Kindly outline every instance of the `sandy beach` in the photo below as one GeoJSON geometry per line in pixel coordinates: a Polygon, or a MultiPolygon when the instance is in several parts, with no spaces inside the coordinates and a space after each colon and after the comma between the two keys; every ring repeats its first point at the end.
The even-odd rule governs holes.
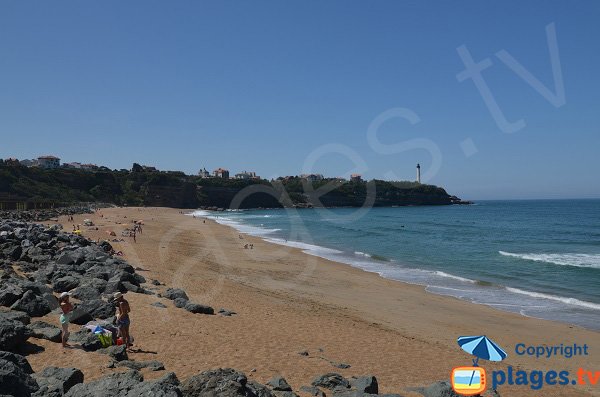
{"type": "MultiPolygon", "coordinates": [[[[471,364],[471,357],[457,346],[456,337],[463,335],[488,335],[506,349],[510,357],[500,364],[482,363],[489,372],[512,365],[515,369],[570,371],[573,375],[579,367],[595,371],[600,370],[600,333],[561,323],[529,318],[452,298],[427,293],[422,287],[385,279],[375,274],[305,254],[298,249],[272,244],[251,236],[242,236],[234,229],[183,214],[180,210],[163,208],[109,208],[92,215],[75,215],[75,224],[82,224],[84,218],[90,218],[99,230],[82,229],[83,235],[91,239],[109,239],[108,230],[118,235],[136,219],[144,220],[143,232],[135,241],[127,236],[124,242],[111,243],[148,281],[155,279],[167,285],[156,287],[156,293],[170,287],[184,288],[192,301],[237,312],[231,317],[194,314],[174,307],[172,301],[152,295],[127,293],[132,309],[132,331],[139,353],[130,353],[130,358],[138,360],[160,360],[181,379],[210,368],[233,367],[264,383],[274,375],[283,375],[298,393],[301,385],[309,385],[314,376],[336,371],[346,376],[372,374],[378,378],[381,392],[417,396],[410,388],[448,379],[452,367],[471,364]],[[568,358],[538,358],[514,354],[517,343],[532,345],[588,344],[589,356],[568,358]],[[333,366],[341,363],[351,365],[346,370],[333,366]],[[167,308],[150,306],[161,301],[167,308]],[[254,249],[243,249],[246,243],[253,244],[254,249]]],[[[80,367],[88,381],[116,370],[107,368],[108,357],[75,349],[64,349],[58,344],[36,339],[46,351],[27,356],[35,372],[49,365],[80,367]]],[[[600,385],[579,387],[547,386],[536,392],[525,386],[501,386],[502,396],[577,396],[600,395],[600,385]]],[[[72,230],[72,223],[61,217],[65,230],[72,230]]],[[[58,319],[49,314],[45,320],[56,323],[58,319]]],[[[143,372],[149,379],[161,373],[143,372]]]]}

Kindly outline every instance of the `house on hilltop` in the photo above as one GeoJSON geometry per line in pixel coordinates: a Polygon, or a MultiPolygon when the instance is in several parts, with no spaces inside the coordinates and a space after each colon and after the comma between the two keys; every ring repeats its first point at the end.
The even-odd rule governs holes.
{"type": "Polygon", "coordinates": [[[241,173],[235,174],[235,179],[249,180],[250,179],[259,179],[255,172],[242,171],[241,173]]]}
{"type": "Polygon", "coordinates": [[[37,158],[37,160],[38,166],[43,168],[50,169],[55,169],[60,167],[60,158],[50,155],[46,156],[41,156],[37,158]]]}
{"type": "Polygon", "coordinates": [[[229,170],[221,168],[220,168],[213,170],[213,176],[218,178],[229,179],[229,170]]]}

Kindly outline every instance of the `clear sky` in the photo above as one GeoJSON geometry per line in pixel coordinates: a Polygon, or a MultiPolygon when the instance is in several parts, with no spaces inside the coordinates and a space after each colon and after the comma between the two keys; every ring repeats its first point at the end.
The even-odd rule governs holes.
{"type": "Polygon", "coordinates": [[[600,197],[600,78],[600,2],[594,1],[210,1],[143,1],[55,2],[1,1],[0,11],[0,157],[30,158],[54,153],[64,161],[90,162],[115,168],[129,168],[133,162],[195,174],[200,167],[255,171],[263,177],[300,174],[303,169],[338,177],[357,170],[367,178],[415,179],[415,163],[420,162],[425,181],[443,186],[452,194],[474,199],[600,197]],[[484,95],[467,70],[458,50],[462,45],[476,63],[484,62],[480,76],[490,92],[484,95]],[[390,118],[368,135],[369,126],[398,109],[401,117],[390,118]],[[509,134],[502,117],[518,129],[509,134]],[[417,116],[415,125],[405,115],[417,116]]]}

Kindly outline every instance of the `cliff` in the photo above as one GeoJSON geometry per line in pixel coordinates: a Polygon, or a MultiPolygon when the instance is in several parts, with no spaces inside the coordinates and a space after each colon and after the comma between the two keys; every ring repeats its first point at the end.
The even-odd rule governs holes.
{"type": "Polygon", "coordinates": [[[374,180],[368,182],[356,181],[351,182],[332,179],[311,182],[298,178],[282,179],[270,182],[265,180],[240,180],[213,178],[202,179],[179,172],[105,170],[93,172],[74,169],[46,169],[4,165],[0,167],[0,209],[46,207],[54,205],[65,205],[77,202],[102,202],[133,206],[161,206],[179,208],[215,207],[220,208],[267,208],[296,206],[301,207],[337,207],[429,205],[447,205],[461,202],[456,197],[448,195],[442,187],[409,182],[393,182],[374,180]]]}

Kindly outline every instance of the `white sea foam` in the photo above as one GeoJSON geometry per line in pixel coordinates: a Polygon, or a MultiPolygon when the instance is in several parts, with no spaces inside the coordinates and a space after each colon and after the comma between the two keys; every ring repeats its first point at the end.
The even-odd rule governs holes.
{"type": "Polygon", "coordinates": [[[600,269],[600,254],[563,253],[565,254],[551,253],[515,253],[503,251],[498,251],[500,255],[538,262],[544,262],[564,266],[569,266],[600,269]]]}
{"type": "MultiPolygon", "coordinates": [[[[546,312],[556,310],[560,313],[569,313],[577,307],[581,310],[594,312],[600,309],[600,304],[579,300],[575,298],[564,297],[496,285],[490,286],[480,286],[476,280],[458,276],[441,271],[412,268],[399,264],[373,260],[370,255],[361,251],[350,253],[313,244],[273,237],[268,235],[280,230],[248,225],[219,213],[207,211],[195,211],[193,215],[212,219],[221,224],[233,227],[241,232],[261,237],[266,241],[300,249],[307,254],[350,265],[379,275],[386,278],[425,286],[427,291],[442,295],[449,295],[475,303],[488,305],[500,309],[519,313],[528,317],[547,317],[546,312]]],[[[599,256],[580,254],[517,254],[503,251],[499,251],[502,255],[537,261],[560,260],[558,264],[585,267],[596,267],[584,264],[588,263],[600,265],[600,262],[584,262],[591,260],[600,260],[599,256]]]]}
{"type": "Polygon", "coordinates": [[[476,283],[476,280],[474,280],[450,274],[440,271],[435,271],[434,273],[439,276],[449,278],[460,281],[470,283],[476,283]]]}
{"type": "Polygon", "coordinates": [[[569,305],[583,307],[590,309],[596,310],[600,310],[600,304],[584,301],[575,298],[571,298],[563,297],[542,293],[527,291],[516,288],[506,287],[507,291],[539,299],[542,299],[554,301],[569,305]]]}

